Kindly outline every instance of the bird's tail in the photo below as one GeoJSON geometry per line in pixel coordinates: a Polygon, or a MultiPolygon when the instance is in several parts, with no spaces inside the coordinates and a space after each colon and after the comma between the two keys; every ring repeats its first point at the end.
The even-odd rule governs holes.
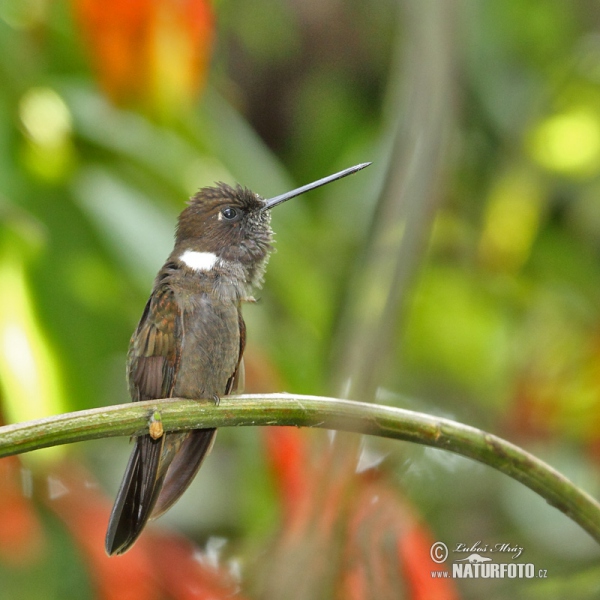
{"type": "Polygon", "coordinates": [[[216,429],[204,429],[178,434],[167,434],[156,440],[148,435],[137,438],[111,513],[105,541],[106,552],[110,555],[124,553],[134,544],[149,519],[158,517],[171,507],[188,487],[200,467],[201,463],[212,447],[216,433],[216,429]]]}
{"type": "Polygon", "coordinates": [[[121,554],[130,548],[140,534],[149,517],[158,498],[164,477],[159,477],[159,468],[164,445],[165,436],[155,440],[149,435],[136,438],[134,450],[131,455],[111,513],[105,541],[105,547],[108,554],[121,554]]]}

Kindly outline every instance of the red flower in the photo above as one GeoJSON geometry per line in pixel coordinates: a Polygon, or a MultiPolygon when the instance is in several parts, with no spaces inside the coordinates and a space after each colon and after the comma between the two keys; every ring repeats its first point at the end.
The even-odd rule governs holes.
{"type": "Polygon", "coordinates": [[[53,480],[53,487],[59,491],[47,499],[48,506],[59,516],[71,533],[75,543],[80,549],[89,566],[89,571],[98,591],[98,597],[104,600],[156,600],[166,598],[177,600],[219,600],[232,597],[243,600],[242,595],[237,595],[239,584],[225,568],[202,559],[204,555],[192,542],[177,534],[158,532],[149,527],[130,551],[120,556],[108,557],[104,549],[104,538],[110,510],[110,503],[100,491],[96,483],[78,465],[70,464],[53,480]]]}
{"type": "Polygon", "coordinates": [[[45,543],[45,538],[41,524],[31,500],[23,491],[25,477],[22,476],[23,472],[19,460],[14,457],[0,459],[0,562],[13,566],[24,565],[35,561],[40,555],[45,543]]]}
{"type": "Polygon", "coordinates": [[[324,593],[341,600],[381,600],[405,597],[415,600],[456,600],[458,595],[451,581],[432,577],[430,573],[444,568],[430,560],[430,549],[435,540],[424,523],[397,490],[390,485],[378,471],[372,469],[360,474],[356,474],[355,446],[349,442],[350,452],[336,452],[334,445],[314,439],[309,447],[309,432],[288,428],[269,427],[265,432],[268,455],[284,509],[284,521],[274,549],[265,564],[265,598],[285,597],[296,600],[323,597],[324,593]]]}

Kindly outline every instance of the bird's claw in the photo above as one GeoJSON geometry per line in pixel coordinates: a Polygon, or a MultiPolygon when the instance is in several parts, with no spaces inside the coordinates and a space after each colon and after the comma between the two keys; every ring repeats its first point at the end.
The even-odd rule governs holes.
{"type": "Polygon", "coordinates": [[[164,432],[161,415],[159,411],[154,411],[149,420],[149,434],[152,439],[157,440],[163,436],[164,432]]]}

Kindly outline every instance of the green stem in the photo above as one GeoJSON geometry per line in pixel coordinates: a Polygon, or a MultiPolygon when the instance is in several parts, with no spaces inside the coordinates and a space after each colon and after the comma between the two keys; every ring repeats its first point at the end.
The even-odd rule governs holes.
{"type": "Polygon", "coordinates": [[[600,504],[561,474],[539,459],[507,441],[478,429],[450,420],[392,407],[322,397],[280,394],[246,395],[222,398],[219,406],[203,401],[171,399],[132,403],[64,414],[25,423],[0,427],[0,458],[51,446],[106,437],[147,434],[149,419],[158,410],[165,431],[213,427],[281,425],[332,429],[404,440],[454,452],[493,467],[527,486],[577,523],[600,543],[600,504]]]}

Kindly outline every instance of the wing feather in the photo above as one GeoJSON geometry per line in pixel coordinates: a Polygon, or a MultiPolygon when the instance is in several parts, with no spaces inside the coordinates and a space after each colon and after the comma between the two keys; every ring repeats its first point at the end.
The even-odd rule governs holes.
{"type": "MultiPolygon", "coordinates": [[[[161,285],[150,297],[138,326],[131,339],[128,357],[128,378],[132,401],[138,401],[172,396],[178,364],[180,358],[181,316],[173,291],[166,285],[161,285]]],[[[158,498],[166,470],[161,468],[161,461],[166,435],[154,441],[148,434],[135,439],[135,446],[127,466],[111,515],[105,543],[108,554],[123,553],[135,542],[147,521],[158,498]]]]}

